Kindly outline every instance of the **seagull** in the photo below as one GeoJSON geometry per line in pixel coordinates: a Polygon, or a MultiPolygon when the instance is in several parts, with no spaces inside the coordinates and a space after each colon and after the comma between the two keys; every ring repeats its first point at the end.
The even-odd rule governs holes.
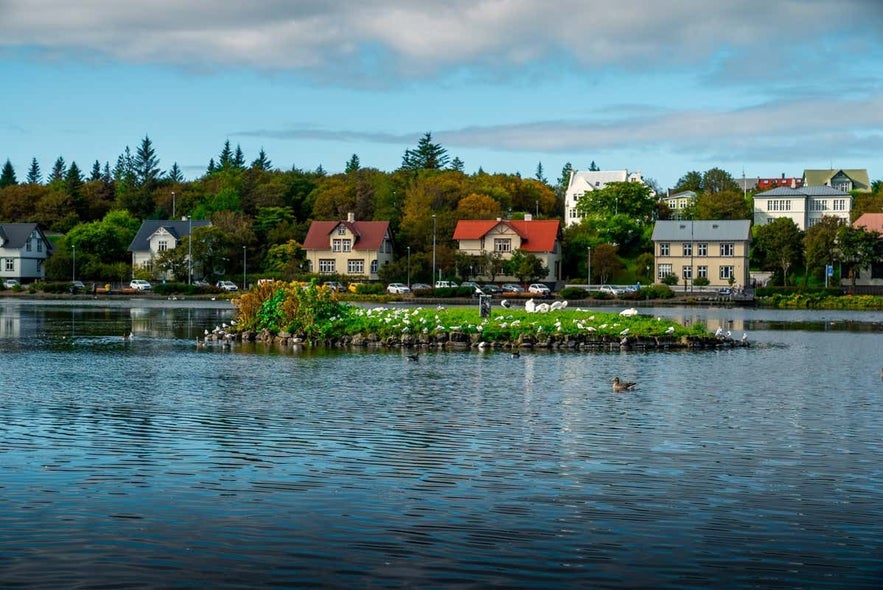
{"type": "Polygon", "coordinates": [[[634,308],[629,308],[620,312],[619,316],[629,317],[631,317],[639,314],[638,310],[634,308]]]}
{"type": "Polygon", "coordinates": [[[620,333],[618,333],[622,336],[626,336],[629,333],[630,329],[628,328],[623,329],[625,330],[620,331],[620,333]]]}
{"type": "Polygon", "coordinates": [[[510,309],[511,305],[509,301],[504,299],[504,300],[501,301],[501,306],[508,309],[509,307],[510,309]]]}
{"type": "Polygon", "coordinates": [[[632,391],[637,384],[636,382],[624,382],[619,379],[619,377],[614,377],[612,381],[613,385],[613,392],[632,391]]]}
{"type": "Polygon", "coordinates": [[[675,330],[674,326],[670,326],[665,330],[665,334],[672,334],[676,331],[675,330]]]}
{"type": "Polygon", "coordinates": [[[742,342],[747,342],[748,338],[748,337],[747,333],[743,333],[742,339],[741,337],[742,342]]]}
{"type": "Polygon", "coordinates": [[[723,335],[723,331],[722,327],[719,327],[715,332],[714,336],[718,338],[719,338],[723,335]]]}
{"type": "Polygon", "coordinates": [[[407,357],[408,361],[412,361],[415,362],[419,361],[419,353],[415,353],[417,354],[409,354],[407,357]]]}

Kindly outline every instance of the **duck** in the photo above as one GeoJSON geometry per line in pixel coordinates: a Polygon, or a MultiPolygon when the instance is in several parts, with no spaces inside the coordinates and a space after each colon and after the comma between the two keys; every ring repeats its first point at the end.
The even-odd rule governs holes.
{"type": "Polygon", "coordinates": [[[621,381],[619,377],[614,377],[612,381],[613,385],[613,391],[616,392],[631,391],[637,386],[637,382],[627,382],[621,381]]]}
{"type": "Polygon", "coordinates": [[[520,352],[516,350],[511,352],[511,358],[520,358],[520,352]]]}
{"type": "Polygon", "coordinates": [[[407,360],[410,361],[415,362],[419,361],[419,353],[414,353],[416,354],[410,354],[407,356],[407,360]]]}

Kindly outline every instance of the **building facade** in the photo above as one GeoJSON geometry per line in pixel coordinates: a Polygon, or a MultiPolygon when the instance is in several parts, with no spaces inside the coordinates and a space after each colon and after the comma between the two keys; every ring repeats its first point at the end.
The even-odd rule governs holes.
{"type": "Polygon", "coordinates": [[[867,192],[871,191],[871,187],[868,173],[866,169],[828,169],[824,170],[810,169],[806,169],[803,175],[803,182],[804,186],[827,186],[845,192],[856,191],[863,192],[867,192]]]}
{"type": "Polygon", "coordinates": [[[393,246],[388,221],[356,221],[351,212],[346,221],[316,221],[312,222],[303,245],[309,272],[327,275],[346,275],[354,279],[379,280],[378,270],[385,264],[393,260],[393,246]]]}
{"type": "Polygon", "coordinates": [[[746,286],[749,280],[750,220],[665,220],[656,222],[652,236],[654,245],[655,267],[654,275],[659,282],[668,275],[677,275],[680,284],[691,287],[695,279],[701,277],[708,280],[710,287],[746,286]]]}
{"type": "Polygon", "coordinates": [[[565,226],[577,225],[582,221],[582,217],[577,210],[577,203],[584,194],[603,188],[611,182],[644,182],[640,171],[630,172],[625,169],[622,170],[598,171],[572,171],[565,195],[565,226]]]}
{"type": "Polygon", "coordinates": [[[825,216],[834,216],[849,224],[853,198],[850,194],[841,190],[826,186],[805,186],[799,189],[780,187],[754,195],[754,223],[760,225],[769,223],[780,218],[790,218],[801,231],[816,224],[825,216]]]}
{"type": "Polygon", "coordinates": [[[1,223],[0,228],[0,279],[16,279],[21,282],[43,280],[45,276],[45,260],[51,254],[52,246],[36,223],[1,223]]]}
{"type": "MultiPolygon", "coordinates": [[[[509,259],[516,250],[537,256],[548,270],[546,277],[542,280],[551,282],[560,279],[560,244],[559,240],[560,224],[559,220],[533,220],[531,215],[526,215],[524,220],[460,220],[454,231],[453,239],[458,241],[460,253],[478,257],[484,257],[497,253],[504,259],[509,259]]],[[[497,276],[495,280],[515,280],[510,276],[497,276]]],[[[489,276],[479,275],[487,280],[489,276]]]]}
{"type": "Polygon", "coordinates": [[[161,279],[173,279],[171,273],[155,268],[155,260],[162,252],[176,248],[178,244],[194,230],[200,227],[210,226],[211,222],[207,220],[194,220],[185,219],[181,220],[145,220],[128,248],[132,255],[133,276],[137,270],[148,270],[152,276],[161,279]]]}

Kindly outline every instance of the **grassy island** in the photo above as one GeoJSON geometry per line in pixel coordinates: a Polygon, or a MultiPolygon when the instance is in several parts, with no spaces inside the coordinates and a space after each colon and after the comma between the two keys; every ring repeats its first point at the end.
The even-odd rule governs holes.
{"type": "Polygon", "coordinates": [[[433,306],[420,307],[360,306],[339,301],[335,292],[313,284],[275,282],[261,284],[233,301],[238,311],[236,326],[238,337],[283,345],[412,347],[479,348],[571,348],[584,349],[633,348],[638,349],[711,348],[745,345],[742,341],[711,334],[702,326],[684,326],[668,320],[638,314],[634,309],[612,312],[602,312],[570,307],[563,301],[547,304],[531,313],[521,306],[506,308],[495,301],[488,317],[482,317],[478,305],[453,307],[433,306]]]}

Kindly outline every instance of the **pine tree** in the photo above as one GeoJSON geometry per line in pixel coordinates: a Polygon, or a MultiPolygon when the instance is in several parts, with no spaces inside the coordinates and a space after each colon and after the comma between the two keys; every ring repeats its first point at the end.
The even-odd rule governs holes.
{"type": "Polygon", "coordinates": [[[59,181],[63,180],[66,174],[66,165],[64,161],[63,157],[59,156],[55,162],[52,171],[50,175],[49,182],[59,181]]]}
{"type": "Polygon", "coordinates": [[[262,146],[259,152],[258,158],[257,158],[252,162],[251,167],[258,170],[269,171],[272,167],[272,163],[268,158],[262,146]]]}
{"type": "Polygon", "coordinates": [[[29,184],[40,184],[42,180],[40,167],[35,157],[32,160],[28,173],[26,181],[29,184]]]}
{"type": "Polygon", "coordinates": [[[449,160],[446,150],[439,144],[433,143],[431,133],[427,132],[418,142],[417,148],[413,150],[406,149],[403,156],[402,168],[409,170],[432,169],[441,169],[445,167],[449,160]]]}
{"type": "Polygon", "coordinates": [[[18,184],[16,178],[15,172],[10,160],[7,159],[0,174],[0,189],[10,186],[18,184]]]}
{"type": "Polygon", "coordinates": [[[101,165],[97,159],[93,164],[89,180],[92,181],[96,181],[101,179],[101,165]]]}
{"type": "Polygon", "coordinates": [[[233,151],[232,151],[229,139],[226,140],[223,148],[219,156],[217,168],[223,170],[229,169],[233,163],[233,151]]]}
{"type": "Polygon", "coordinates": [[[83,184],[83,178],[78,166],[74,160],[69,168],[65,176],[64,182],[66,191],[71,198],[78,216],[83,219],[87,212],[87,203],[83,197],[81,188],[83,184]]]}
{"type": "Polygon", "coordinates": [[[210,160],[207,167],[207,174],[211,174],[215,172],[218,169],[215,163],[214,158],[210,158],[210,160]]]}
{"type": "Polygon", "coordinates": [[[451,162],[449,168],[450,170],[459,172],[463,172],[465,166],[463,161],[459,157],[455,157],[451,162]]]}
{"type": "Polygon", "coordinates": [[[160,175],[160,171],[158,166],[159,162],[149,137],[146,135],[137,151],[133,162],[136,181],[140,186],[145,187],[149,190],[155,185],[158,180],[160,175]]]}
{"type": "Polygon", "coordinates": [[[240,146],[237,144],[233,159],[232,164],[235,169],[241,170],[245,168],[245,158],[240,146]]]}
{"type": "Polygon", "coordinates": [[[596,165],[595,161],[592,161],[589,167],[589,171],[600,171],[600,168],[596,165]]]}
{"type": "Polygon", "coordinates": [[[347,162],[344,173],[349,174],[358,171],[360,168],[360,162],[359,158],[357,154],[353,154],[349,161],[347,162]]]}
{"type": "Polygon", "coordinates": [[[548,184],[548,180],[545,178],[544,173],[542,162],[539,162],[537,166],[535,177],[537,180],[545,184],[548,184]]]}
{"type": "Polygon", "coordinates": [[[177,183],[182,183],[184,179],[181,171],[177,163],[178,162],[174,162],[171,168],[168,172],[168,177],[172,182],[177,183]]]}

